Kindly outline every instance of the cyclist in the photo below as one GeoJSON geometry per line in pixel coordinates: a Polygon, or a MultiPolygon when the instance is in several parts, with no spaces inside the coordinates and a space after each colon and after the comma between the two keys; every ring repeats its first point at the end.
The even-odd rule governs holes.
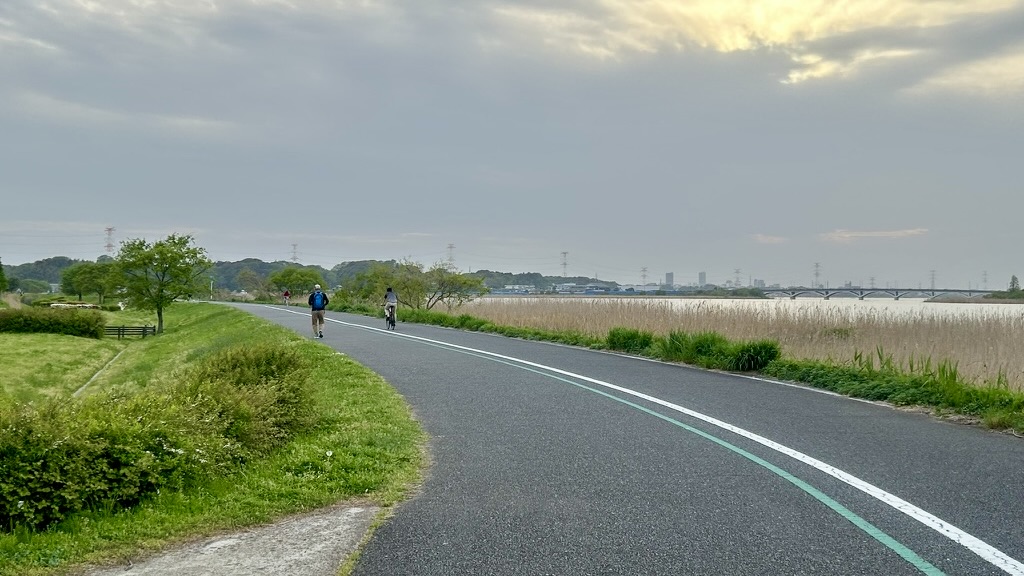
{"type": "Polygon", "coordinates": [[[393,321],[395,317],[395,311],[397,306],[398,300],[397,294],[393,291],[391,287],[388,286],[384,297],[385,311],[385,317],[389,318],[393,321]]]}

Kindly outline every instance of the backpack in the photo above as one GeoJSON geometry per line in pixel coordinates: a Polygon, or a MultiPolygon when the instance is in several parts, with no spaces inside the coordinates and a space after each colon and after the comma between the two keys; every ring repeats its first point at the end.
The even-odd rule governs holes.
{"type": "Polygon", "coordinates": [[[319,309],[324,307],[324,294],[321,292],[315,292],[313,295],[313,302],[312,307],[315,309],[319,309]]]}

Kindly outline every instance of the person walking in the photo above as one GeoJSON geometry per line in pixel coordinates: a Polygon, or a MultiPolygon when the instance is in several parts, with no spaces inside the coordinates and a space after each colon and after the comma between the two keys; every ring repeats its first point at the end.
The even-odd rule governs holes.
{"type": "Polygon", "coordinates": [[[312,328],[314,333],[314,338],[323,338],[323,329],[324,325],[325,309],[329,302],[329,298],[321,289],[320,285],[316,284],[313,291],[308,298],[308,303],[311,309],[312,328]]]}
{"type": "Polygon", "coordinates": [[[284,304],[287,305],[290,303],[290,292],[286,289],[283,294],[284,304]]]}

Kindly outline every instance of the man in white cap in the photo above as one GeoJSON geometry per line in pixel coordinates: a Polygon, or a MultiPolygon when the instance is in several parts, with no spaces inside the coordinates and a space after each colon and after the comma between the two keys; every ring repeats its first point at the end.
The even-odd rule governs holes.
{"type": "Polygon", "coordinates": [[[316,284],[313,291],[308,298],[308,302],[311,309],[312,327],[314,334],[314,338],[324,338],[323,333],[325,309],[329,302],[327,295],[321,291],[321,286],[316,284]]]}

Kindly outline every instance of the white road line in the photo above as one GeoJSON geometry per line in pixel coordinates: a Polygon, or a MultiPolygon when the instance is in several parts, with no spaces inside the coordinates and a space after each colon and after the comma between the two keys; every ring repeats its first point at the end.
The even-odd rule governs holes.
{"type": "Polygon", "coordinates": [[[1024,576],[1024,564],[972,535],[908,502],[844,471],[810,456],[749,431],[704,414],[658,398],[610,383],[549,366],[501,354],[398,332],[327,318],[331,322],[366,330],[380,332],[393,336],[415,340],[492,357],[548,371],[597,385],[657,404],[741,436],[810,466],[851,486],[897,510],[966,548],[994,566],[1013,576],[1024,576]]]}
{"type": "Polygon", "coordinates": [[[1018,561],[976,537],[910,503],[846,472],[803,453],[746,430],[704,414],[652,396],[603,381],[549,366],[513,357],[455,344],[333,319],[327,319],[333,322],[349,326],[475,353],[525,365],[587,382],[657,404],[741,436],[810,466],[851,486],[899,511],[961,545],[996,567],[1013,576],[1024,576],[1024,564],[1018,561]]]}

